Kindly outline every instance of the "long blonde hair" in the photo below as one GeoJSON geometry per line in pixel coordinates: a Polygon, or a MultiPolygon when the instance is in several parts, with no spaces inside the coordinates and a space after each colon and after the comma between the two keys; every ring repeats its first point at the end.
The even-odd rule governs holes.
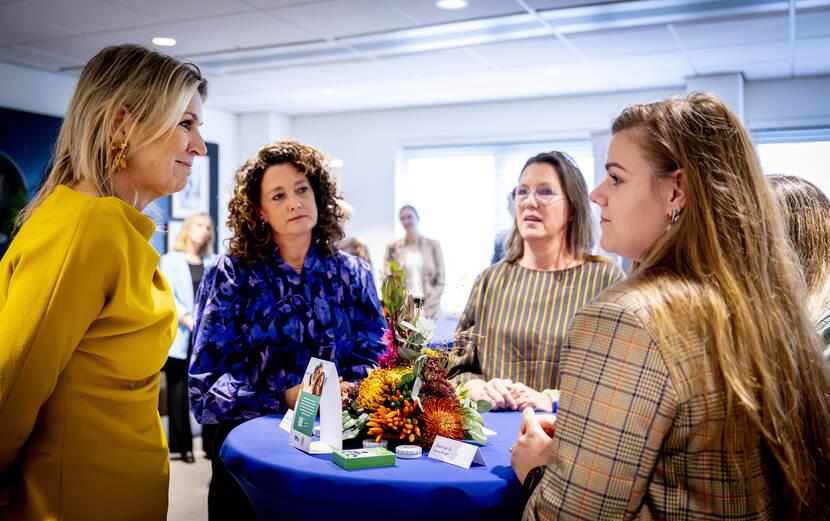
{"type": "Polygon", "coordinates": [[[799,177],[786,175],[773,175],[766,178],[772,187],[784,220],[792,245],[796,252],[806,280],[808,295],[808,306],[812,319],[817,320],[824,308],[830,304],[830,202],[825,194],[813,184],[799,177]]]}
{"type": "Polygon", "coordinates": [[[197,213],[188,217],[183,221],[182,226],[176,238],[172,250],[177,251],[186,252],[188,244],[188,234],[190,229],[194,224],[197,218],[202,217],[206,217],[211,223],[209,236],[207,241],[203,244],[198,253],[202,256],[206,256],[211,254],[215,238],[214,235],[213,222],[210,216],[205,213],[197,213]]]}
{"type": "MultiPolygon", "coordinates": [[[[732,433],[723,443],[732,462],[738,461],[736,455],[749,450],[757,434],[767,455],[767,485],[776,495],[776,506],[785,519],[813,519],[827,512],[830,471],[830,372],[822,357],[818,337],[805,307],[806,289],[771,193],[763,177],[751,139],[736,116],[716,97],[699,92],[688,97],[629,107],[613,122],[614,134],[631,128],[656,178],[684,169],[687,203],[678,221],[652,246],[641,263],[635,264],[629,284],[640,289],[647,299],[660,338],[672,338],[681,344],[691,335],[705,340],[715,374],[723,383],[727,412],[725,432],[732,433]]],[[[684,349],[684,345],[669,345],[668,349],[684,349]]]]}
{"type": "Polygon", "coordinates": [[[36,196],[18,215],[14,226],[18,230],[46,198],[60,185],[74,186],[84,180],[91,182],[101,196],[113,196],[112,179],[114,165],[107,167],[112,154],[111,130],[116,124],[127,133],[125,140],[131,152],[141,149],[164,135],[172,133],[194,93],[198,92],[204,101],[207,94],[207,82],[197,66],[137,45],[128,44],[104,48],[87,63],[82,72],[63,121],[56,144],[52,168],[36,196]],[[127,108],[133,125],[118,119],[122,106],[127,108]]]}

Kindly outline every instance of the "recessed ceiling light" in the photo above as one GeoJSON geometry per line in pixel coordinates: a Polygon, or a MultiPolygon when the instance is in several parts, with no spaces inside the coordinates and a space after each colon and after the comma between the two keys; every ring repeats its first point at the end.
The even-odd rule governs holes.
{"type": "Polygon", "coordinates": [[[336,90],[332,88],[324,88],[319,92],[324,96],[332,96],[336,94],[336,90]]]}
{"type": "Polygon", "coordinates": [[[466,8],[468,5],[468,0],[437,0],[436,5],[438,8],[450,10],[454,10],[466,8]]]}
{"type": "Polygon", "coordinates": [[[561,73],[560,69],[555,68],[551,68],[543,71],[544,76],[557,76],[561,74],[561,73]]]}
{"type": "Polygon", "coordinates": [[[176,41],[174,38],[166,37],[155,37],[151,40],[153,44],[159,46],[165,46],[167,47],[176,45],[176,41]]]}

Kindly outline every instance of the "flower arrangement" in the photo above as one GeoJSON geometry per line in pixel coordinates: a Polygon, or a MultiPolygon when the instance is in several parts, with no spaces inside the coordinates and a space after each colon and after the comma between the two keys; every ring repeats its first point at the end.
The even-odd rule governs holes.
{"type": "Polygon", "coordinates": [[[403,269],[392,262],[389,273],[383,280],[381,301],[388,328],[384,330],[382,341],[386,348],[385,353],[379,356],[377,366],[343,398],[343,440],[371,439],[378,442],[385,438],[390,444],[409,443],[429,448],[437,435],[458,440],[465,439],[487,444],[481,413],[490,409],[490,402],[483,400],[473,402],[467,395],[466,390],[460,391],[446,378],[451,354],[448,346],[427,347],[434,331],[434,323],[421,317],[412,297],[405,289],[403,269]]]}

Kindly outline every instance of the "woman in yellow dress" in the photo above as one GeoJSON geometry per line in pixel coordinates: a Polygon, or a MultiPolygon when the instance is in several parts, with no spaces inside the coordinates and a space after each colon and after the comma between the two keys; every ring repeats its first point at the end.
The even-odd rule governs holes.
{"type": "Polygon", "coordinates": [[[136,45],[103,48],[83,69],[60,130],[53,167],[38,194],[18,217],[16,237],[0,263],[0,443],[0,520],[162,520],[166,518],[169,470],[168,455],[157,407],[159,374],[176,330],[175,306],[170,288],[158,268],[159,256],[148,242],[156,227],[141,211],[153,200],[185,188],[194,156],[207,152],[199,131],[207,83],[197,67],[136,45]]]}

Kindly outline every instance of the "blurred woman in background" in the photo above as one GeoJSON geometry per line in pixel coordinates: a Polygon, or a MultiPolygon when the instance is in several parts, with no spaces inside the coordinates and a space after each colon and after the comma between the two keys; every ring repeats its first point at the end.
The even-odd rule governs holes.
{"type": "Polygon", "coordinates": [[[201,213],[190,216],[184,220],[171,252],[162,256],[160,266],[173,292],[178,320],[178,327],[164,367],[167,383],[167,399],[169,451],[173,453],[180,453],[184,462],[191,463],[195,461],[192,451],[192,433],[190,425],[190,412],[188,400],[187,373],[191,350],[191,335],[193,328],[193,318],[194,298],[207,263],[210,259],[214,241],[213,222],[209,215],[201,213]]]}
{"type": "Polygon", "coordinates": [[[405,238],[394,241],[387,246],[384,257],[384,266],[387,273],[390,262],[395,261],[397,265],[405,269],[405,282],[407,290],[413,297],[426,317],[436,319],[440,314],[440,302],[445,282],[445,267],[440,243],[436,240],[424,237],[418,230],[419,215],[416,209],[410,205],[404,205],[399,212],[399,219],[406,233],[405,238]]]}
{"type": "Polygon", "coordinates": [[[807,308],[822,338],[825,348],[825,356],[830,358],[830,202],[825,194],[817,187],[808,181],[795,176],[773,175],[766,178],[772,187],[784,219],[784,223],[806,279],[808,295],[807,308]]]}

